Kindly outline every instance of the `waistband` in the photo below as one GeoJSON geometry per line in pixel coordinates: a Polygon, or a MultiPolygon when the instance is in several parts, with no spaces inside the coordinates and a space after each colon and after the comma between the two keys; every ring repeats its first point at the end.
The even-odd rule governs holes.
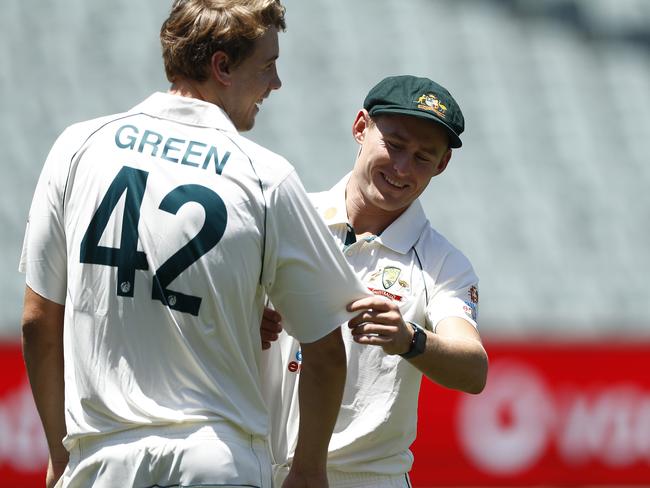
{"type": "Polygon", "coordinates": [[[407,475],[403,474],[395,475],[383,475],[375,473],[350,473],[328,469],[327,474],[328,480],[332,486],[355,486],[361,484],[365,486],[386,486],[387,484],[391,486],[396,486],[411,487],[407,475]]]}
{"type": "Polygon", "coordinates": [[[138,442],[147,442],[147,439],[177,439],[226,440],[250,446],[266,447],[267,443],[265,438],[254,436],[245,432],[235,425],[226,421],[221,422],[199,423],[185,423],[144,426],[103,435],[95,435],[78,438],[75,441],[73,448],[83,452],[86,457],[102,448],[119,444],[138,442]]]}

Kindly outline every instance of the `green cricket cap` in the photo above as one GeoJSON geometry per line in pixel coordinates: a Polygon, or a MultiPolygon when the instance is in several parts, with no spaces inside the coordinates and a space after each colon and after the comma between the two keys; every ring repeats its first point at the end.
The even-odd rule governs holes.
{"type": "Polygon", "coordinates": [[[386,77],[371,89],[365,99],[363,106],[371,116],[382,114],[395,114],[408,115],[428,119],[440,124],[447,129],[450,139],[450,147],[455,148],[462,147],[462,142],[458,136],[464,131],[464,118],[459,106],[447,89],[427,78],[417,77],[408,75],[386,77]]]}

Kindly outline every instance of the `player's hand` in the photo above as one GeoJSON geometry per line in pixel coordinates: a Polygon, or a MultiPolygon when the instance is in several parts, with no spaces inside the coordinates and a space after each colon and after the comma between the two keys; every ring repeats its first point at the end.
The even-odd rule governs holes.
{"type": "Polygon", "coordinates": [[[260,329],[262,350],[265,350],[271,347],[271,343],[277,340],[281,331],[283,330],[281,322],[282,318],[279,312],[265,306],[260,329]]]}
{"type": "Polygon", "coordinates": [[[61,477],[68,463],[68,459],[53,461],[51,456],[48,461],[48,465],[46,475],[46,488],[53,488],[61,477]]]}
{"type": "Polygon", "coordinates": [[[405,353],[409,350],[413,335],[413,329],[403,320],[398,304],[386,298],[378,296],[372,296],[355,301],[348,305],[348,310],[352,312],[360,312],[348,322],[354,341],[360,344],[381,346],[386,354],[392,355],[405,353]]]}

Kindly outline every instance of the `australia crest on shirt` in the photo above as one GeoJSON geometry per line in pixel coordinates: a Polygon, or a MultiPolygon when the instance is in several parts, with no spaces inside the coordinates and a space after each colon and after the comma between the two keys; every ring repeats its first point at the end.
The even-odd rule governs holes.
{"type": "Polygon", "coordinates": [[[368,287],[371,292],[377,295],[384,296],[396,302],[402,302],[406,300],[411,293],[411,285],[402,274],[402,269],[393,265],[380,268],[369,275],[366,281],[368,287]]]}

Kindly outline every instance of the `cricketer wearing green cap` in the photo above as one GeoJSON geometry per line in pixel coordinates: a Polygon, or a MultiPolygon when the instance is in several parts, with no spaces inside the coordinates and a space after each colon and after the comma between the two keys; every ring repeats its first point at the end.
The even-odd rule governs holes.
{"type": "MultiPolygon", "coordinates": [[[[352,125],[352,137],[360,144],[353,170],[329,191],[309,195],[355,271],[374,296],[353,302],[348,309],[358,313],[351,321],[341,325],[347,353],[347,378],[341,407],[328,452],[329,487],[411,487],[408,475],[414,460],[409,448],[416,436],[417,416],[430,415],[429,405],[417,405],[422,374],[443,387],[471,393],[481,393],[487,379],[487,357],[478,332],[478,279],[468,259],[432,227],[418,199],[432,178],[442,173],[448,165],[454,148],[459,148],[465,122],[460,108],[448,90],[429,79],[411,76],[393,76],[384,79],[370,90],[352,125]]],[[[264,386],[272,415],[272,441],[277,487],[291,464],[297,436],[297,379],[301,369],[299,344],[284,333],[274,342],[282,324],[279,313],[267,310],[262,325],[262,338],[269,350],[263,359],[267,378],[264,386]]]]}
{"type": "Polygon", "coordinates": [[[371,89],[364,102],[364,107],[371,116],[382,114],[402,114],[431,120],[442,125],[447,129],[450,140],[450,147],[455,148],[461,147],[462,143],[459,137],[464,130],[464,118],[460,108],[448,90],[430,79],[403,75],[385,78],[371,89]]]}

